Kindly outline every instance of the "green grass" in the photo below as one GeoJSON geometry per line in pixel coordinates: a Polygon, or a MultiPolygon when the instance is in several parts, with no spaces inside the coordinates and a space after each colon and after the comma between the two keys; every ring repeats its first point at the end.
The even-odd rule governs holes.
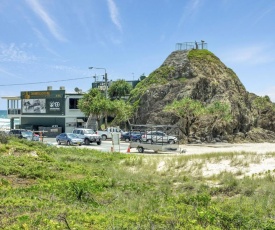
{"type": "MultiPolygon", "coordinates": [[[[190,156],[179,155],[171,156],[107,153],[74,147],[70,148],[57,148],[38,143],[12,139],[6,144],[0,144],[0,229],[167,229],[275,229],[275,202],[274,171],[268,171],[260,175],[244,176],[241,169],[235,174],[228,171],[224,171],[206,178],[202,173],[206,163],[218,163],[227,160],[233,165],[246,168],[246,164],[260,162],[254,153],[243,153],[209,154],[190,156]]],[[[274,157],[274,152],[261,156],[266,157],[274,157]]]]}
{"type": "Polygon", "coordinates": [[[211,52],[207,50],[203,50],[196,49],[192,50],[191,49],[188,53],[188,56],[189,60],[203,60],[208,61],[214,63],[220,63],[220,59],[217,57],[211,52]]]}

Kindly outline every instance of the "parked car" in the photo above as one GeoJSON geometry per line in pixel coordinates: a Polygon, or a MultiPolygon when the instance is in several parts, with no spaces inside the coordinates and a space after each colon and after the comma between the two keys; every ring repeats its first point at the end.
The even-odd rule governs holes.
{"type": "Polygon", "coordinates": [[[62,133],[56,136],[56,140],[58,144],[59,145],[63,144],[61,143],[68,145],[77,145],[81,146],[84,140],[81,138],[80,138],[76,135],[72,133],[62,133]]]}
{"type": "Polygon", "coordinates": [[[150,131],[143,135],[142,136],[142,141],[150,143],[166,143],[173,144],[177,142],[177,137],[167,135],[167,134],[161,131],[150,131]]]}
{"type": "Polygon", "coordinates": [[[125,132],[121,134],[121,136],[120,140],[128,142],[131,141],[141,141],[141,139],[142,133],[140,132],[125,132]]]}
{"type": "Polygon", "coordinates": [[[32,131],[24,129],[12,129],[14,130],[10,130],[9,135],[17,137],[21,139],[25,139],[35,141],[39,141],[39,136],[37,137],[35,133],[32,131]]]}
{"type": "Polygon", "coordinates": [[[101,145],[101,136],[96,134],[92,129],[77,128],[73,130],[73,133],[78,136],[78,137],[83,139],[85,144],[88,145],[93,142],[95,142],[98,144],[96,145],[101,145]]]}
{"type": "Polygon", "coordinates": [[[26,129],[13,129],[9,131],[9,135],[12,136],[20,138],[22,138],[22,132],[27,131],[26,129]]]}
{"type": "Polygon", "coordinates": [[[107,128],[108,129],[102,131],[100,130],[96,131],[96,134],[100,135],[102,139],[102,140],[111,139],[112,137],[112,133],[118,133],[120,136],[121,137],[122,130],[120,128],[116,127],[111,127],[107,128]]]}

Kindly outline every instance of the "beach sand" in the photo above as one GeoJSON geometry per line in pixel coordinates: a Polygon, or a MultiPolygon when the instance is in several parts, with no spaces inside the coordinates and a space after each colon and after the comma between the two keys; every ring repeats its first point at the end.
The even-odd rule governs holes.
{"type": "Polygon", "coordinates": [[[254,152],[260,154],[268,153],[271,152],[275,152],[275,143],[251,143],[233,144],[229,144],[225,143],[227,144],[207,144],[187,145],[180,145],[180,148],[186,150],[186,153],[183,154],[198,154],[224,152],[254,152]]]}
{"type": "Polygon", "coordinates": [[[241,171],[242,176],[260,175],[264,173],[269,172],[274,173],[275,167],[275,157],[268,153],[275,153],[275,143],[244,143],[240,144],[212,144],[190,145],[181,145],[180,148],[187,151],[181,155],[191,155],[213,153],[221,153],[221,157],[223,153],[229,152],[244,153],[256,153],[256,157],[254,154],[248,155],[241,155],[236,158],[239,158],[241,163],[237,164],[232,164],[232,159],[223,159],[217,162],[210,161],[205,163],[202,169],[203,176],[207,177],[209,176],[216,175],[223,172],[228,172],[237,173],[241,171]]]}

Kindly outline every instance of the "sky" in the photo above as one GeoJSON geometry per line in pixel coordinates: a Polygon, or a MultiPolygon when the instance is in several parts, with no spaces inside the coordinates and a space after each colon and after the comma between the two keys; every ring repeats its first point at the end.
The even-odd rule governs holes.
{"type": "MultiPolygon", "coordinates": [[[[91,84],[96,80],[102,80],[103,75],[106,71],[109,80],[123,79],[128,80],[136,80],[143,74],[147,76],[161,65],[170,54],[176,50],[176,43],[192,42],[204,40],[207,44],[208,50],[215,54],[224,64],[235,72],[245,87],[247,91],[262,96],[267,95],[275,102],[275,0],[259,0],[255,1],[247,0],[0,0],[0,97],[7,96],[19,96],[21,91],[31,91],[46,90],[49,85],[54,90],[58,90],[61,86],[66,88],[66,92],[73,92],[76,87],[85,92],[91,88],[91,84]]],[[[7,101],[0,98],[0,109],[7,109],[7,101]]]]}

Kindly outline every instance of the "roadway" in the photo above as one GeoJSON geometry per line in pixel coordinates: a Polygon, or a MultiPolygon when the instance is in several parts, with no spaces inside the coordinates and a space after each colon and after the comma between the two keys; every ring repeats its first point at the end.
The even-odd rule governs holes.
{"type": "MultiPolygon", "coordinates": [[[[120,142],[120,145],[116,145],[114,146],[112,145],[112,141],[110,140],[104,140],[106,141],[102,141],[101,145],[97,145],[96,143],[92,143],[89,145],[73,146],[79,148],[84,148],[93,149],[105,152],[111,152],[113,146],[113,150],[113,151],[117,152],[126,153],[128,153],[127,152],[129,145],[129,141],[128,143],[123,141],[120,142]]],[[[73,147],[71,146],[67,146],[63,144],[62,145],[58,145],[55,138],[44,138],[42,142],[51,145],[53,145],[59,147],[73,147]]],[[[130,152],[137,152],[135,148],[130,150],[132,151],[130,152]]]]}
{"type": "MultiPolygon", "coordinates": [[[[214,144],[197,144],[179,145],[179,149],[184,150],[184,155],[191,155],[200,154],[213,153],[236,152],[254,152],[258,154],[268,153],[270,152],[274,152],[275,147],[275,143],[239,143],[241,144],[233,143],[234,144],[226,143],[218,143],[214,144]]],[[[95,143],[89,145],[75,146],[78,148],[83,148],[94,149],[106,152],[111,152],[112,142],[111,140],[102,141],[102,143],[100,146],[95,143]]],[[[127,150],[129,146],[129,142],[121,141],[119,146],[115,146],[114,151],[123,153],[127,153],[127,150]]],[[[60,147],[60,145],[57,145],[55,138],[44,138],[43,142],[48,144],[53,145],[60,147]]],[[[130,153],[138,153],[137,148],[130,149],[130,153]]],[[[155,154],[153,150],[147,150],[143,153],[155,154]]],[[[168,153],[171,154],[179,154],[179,152],[173,152],[168,153]]],[[[61,145],[63,147],[70,147],[72,146],[61,145]]]]}

